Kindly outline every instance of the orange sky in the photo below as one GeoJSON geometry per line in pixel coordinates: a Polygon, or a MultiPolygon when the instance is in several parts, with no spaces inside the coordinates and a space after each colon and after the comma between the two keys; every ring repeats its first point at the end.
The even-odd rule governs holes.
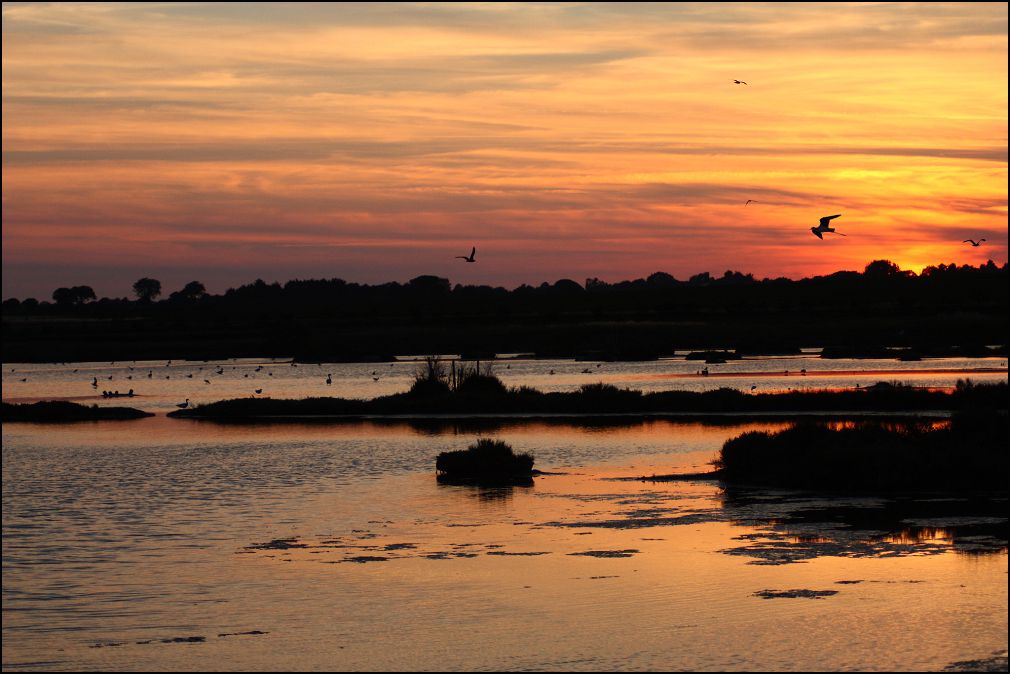
{"type": "Polygon", "coordinates": [[[762,277],[803,276],[855,268],[882,257],[918,272],[926,264],[1007,260],[1007,3],[364,4],[3,4],[3,296],[47,298],[58,285],[91,284],[100,295],[126,296],[139,276],[161,278],[167,293],[195,278],[214,292],[254,280],[330,277],[373,283],[435,273],[456,283],[535,284],[560,278],[622,280],[665,270],[677,277],[735,269],[762,277]],[[842,237],[810,235],[820,216],[833,214],[842,237]],[[454,260],[477,245],[477,265],[454,260]],[[988,242],[976,249],[960,241],[981,236],[988,242]]]}

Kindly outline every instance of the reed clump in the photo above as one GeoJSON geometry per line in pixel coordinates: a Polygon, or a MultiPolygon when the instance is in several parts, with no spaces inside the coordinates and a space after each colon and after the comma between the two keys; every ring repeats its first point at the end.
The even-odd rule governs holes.
{"type": "Polygon", "coordinates": [[[441,481],[480,484],[513,484],[517,482],[527,482],[532,478],[533,472],[534,456],[528,453],[516,454],[510,445],[503,441],[486,438],[480,438],[466,449],[439,453],[436,462],[436,474],[441,481]]]}

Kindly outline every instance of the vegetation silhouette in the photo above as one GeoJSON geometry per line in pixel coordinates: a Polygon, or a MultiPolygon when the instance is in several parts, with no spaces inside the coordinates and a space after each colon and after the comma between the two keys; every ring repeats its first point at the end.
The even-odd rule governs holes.
{"type": "Polygon", "coordinates": [[[146,303],[151,302],[161,294],[161,285],[160,281],[150,278],[145,277],[140,279],[133,284],[133,290],[139,301],[146,303]]]}
{"type": "MultiPolygon", "coordinates": [[[[726,388],[703,392],[679,391],[643,392],[602,383],[586,384],[573,392],[542,392],[529,386],[507,387],[492,374],[472,374],[460,378],[454,388],[439,378],[428,380],[426,364],[409,391],[368,400],[319,397],[300,399],[262,399],[244,398],[220,401],[170,412],[169,417],[229,420],[248,420],[289,417],[303,420],[310,417],[349,418],[377,415],[519,415],[528,416],[624,414],[633,415],[694,414],[744,414],[749,415],[814,412],[843,415],[858,412],[898,413],[912,411],[947,411],[961,409],[968,404],[990,408],[1005,407],[1007,383],[976,385],[965,383],[950,393],[881,382],[871,387],[840,391],[803,391],[750,394],[734,389],[726,388]]],[[[435,377],[445,377],[434,360],[435,377]]]]}
{"type": "Polygon", "coordinates": [[[76,306],[97,299],[94,290],[89,286],[75,286],[70,288],[62,287],[53,291],[52,296],[53,301],[59,306],[64,307],[76,306]]]}
{"type": "Polygon", "coordinates": [[[511,446],[504,442],[482,437],[465,450],[443,452],[438,455],[436,461],[436,472],[438,481],[447,484],[471,484],[484,486],[497,485],[528,485],[532,483],[534,458],[530,453],[515,454],[511,446]]]}
{"type": "Polygon", "coordinates": [[[127,407],[100,407],[96,405],[87,406],[67,401],[42,401],[30,404],[15,404],[3,402],[0,406],[0,418],[4,423],[11,422],[64,422],[110,420],[130,420],[153,416],[154,414],[127,407]]]}
{"type": "Polygon", "coordinates": [[[956,412],[949,424],[939,428],[918,422],[891,423],[864,421],[838,428],[815,422],[802,422],[778,433],[750,432],[725,442],[715,465],[721,480],[737,483],[849,492],[935,491],[967,491],[1006,490],[1008,425],[1005,410],[1001,412],[956,412]]]}
{"type": "Polygon", "coordinates": [[[917,275],[883,259],[869,263],[862,272],[846,271],[798,280],[755,277],[731,270],[720,276],[702,273],[681,281],[661,271],[642,279],[610,283],[592,277],[583,284],[567,279],[509,290],[500,287],[451,285],[448,279],[427,275],[402,283],[363,285],[336,278],[267,283],[261,279],[214,296],[195,280],[159,302],[160,282],[142,278],[135,285],[138,301],[107,298],[57,302],[10,298],[3,302],[3,355],[7,361],[48,362],[95,360],[185,358],[198,359],[243,356],[292,357],[304,361],[382,361],[399,354],[440,353],[483,354],[523,352],[543,357],[577,357],[599,361],[651,359],[681,350],[713,350],[743,353],[791,353],[802,347],[859,350],[895,345],[925,352],[954,348],[971,349],[1008,343],[1007,266],[989,262],[980,266],[936,265],[917,275]]]}

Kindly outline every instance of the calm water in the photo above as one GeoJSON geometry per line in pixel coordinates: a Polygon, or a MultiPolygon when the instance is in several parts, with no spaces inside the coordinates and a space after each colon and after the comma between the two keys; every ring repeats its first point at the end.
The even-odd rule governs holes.
{"type": "MultiPolygon", "coordinates": [[[[229,398],[255,396],[289,398],[316,396],[370,398],[408,390],[418,369],[418,362],[298,364],[269,359],[237,359],[211,362],[154,361],[53,364],[3,364],[3,400],[22,402],[58,398],[103,405],[127,405],[151,411],[169,411],[186,399],[198,404],[229,398]],[[101,397],[102,390],[126,392],[133,388],[136,398],[108,400],[101,397]]],[[[800,356],[751,358],[711,365],[679,358],[640,362],[602,363],[581,361],[519,359],[493,362],[494,372],[509,386],[528,385],[544,391],[573,391],[583,384],[601,382],[646,391],[681,390],[702,391],[725,387],[760,393],[791,390],[848,388],[871,385],[879,381],[897,381],[922,387],[950,387],[966,377],[978,382],[1008,381],[1006,358],[940,358],[911,362],[877,359],[820,359],[815,352],[800,356]],[[706,367],[709,375],[699,374],[706,367]]]]}
{"type": "Polygon", "coordinates": [[[825,501],[795,492],[722,491],[712,484],[654,483],[611,478],[705,468],[724,440],[747,430],[779,428],[779,423],[707,425],[662,420],[621,425],[575,426],[526,422],[489,427],[392,423],[221,425],[156,417],[137,421],[60,425],[6,424],[3,428],[3,668],[16,669],[321,669],[936,670],[954,661],[985,657],[1007,646],[1006,502],[990,506],[957,499],[825,501]],[[539,477],[531,488],[487,490],[437,485],[432,469],[437,452],[464,447],[480,434],[495,437],[536,455],[538,468],[563,473],[539,477]],[[774,596],[789,589],[831,593],[818,598],[774,596]]]}

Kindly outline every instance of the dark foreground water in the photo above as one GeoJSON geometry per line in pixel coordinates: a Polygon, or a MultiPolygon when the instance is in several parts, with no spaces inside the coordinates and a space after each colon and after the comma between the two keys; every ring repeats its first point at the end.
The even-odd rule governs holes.
{"type": "Polygon", "coordinates": [[[229,426],[156,417],[132,422],[61,425],[5,424],[3,428],[3,669],[63,670],[222,669],[937,670],[955,661],[983,658],[1007,648],[1006,503],[942,497],[829,499],[785,491],[721,490],[714,484],[629,482],[614,477],[704,469],[724,440],[747,430],[779,428],[779,423],[706,425],[666,421],[587,426],[520,423],[495,427],[391,424],[229,426]],[[432,468],[438,451],[463,448],[481,434],[537,455],[537,467],[565,474],[538,477],[533,487],[489,490],[437,485],[432,468]]]}

